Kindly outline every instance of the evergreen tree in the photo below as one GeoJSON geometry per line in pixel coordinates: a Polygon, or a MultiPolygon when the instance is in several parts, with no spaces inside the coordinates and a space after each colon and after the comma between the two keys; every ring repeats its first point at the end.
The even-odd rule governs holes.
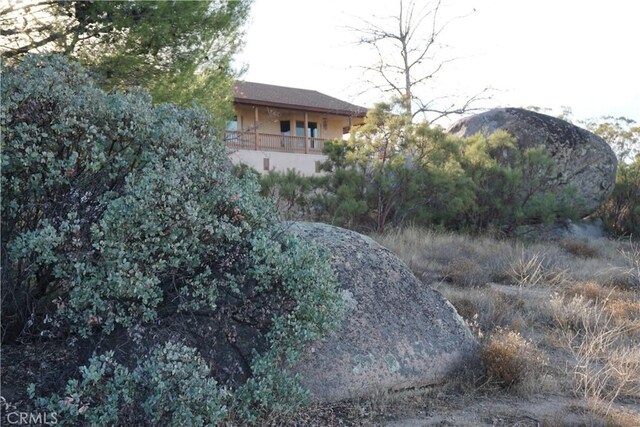
{"type": "Polygon", "coordinates": [[[231,81],[235,77],[230,65],[232,55],[239,49],[243,26],[251,0],[210,0],[201,1],[49,1],[3,6],[0,10],[0,22],[2,29],[2,56],[10,62],[18,60],[26,53],[41,52],[59,52],[82,63],[98,76],[98,83],[106,89],[141,86],[150,91],[156,102],[169,101],[182,105],[190,105],[195,98],[215,114],[222,108],[229,108],[228,103],[220,103],[221,99],[229,99],[231,81]]]}

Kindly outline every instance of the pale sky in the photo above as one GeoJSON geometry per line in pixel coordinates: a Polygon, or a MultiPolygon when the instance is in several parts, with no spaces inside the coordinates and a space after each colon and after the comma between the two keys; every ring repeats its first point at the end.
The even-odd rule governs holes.
{"type": "MultiPolygon", "coordinates": [[[[571,107],[575,119],[593,118],[605,115],[625,116],[640,122],[640,0],[449,0],[442,22],[456,16],[469,15],[450,23],[440,40],[447,46],[439,50],[440,59],[458,58],[443,69],[434,83],[422,97],[473,94],[488,86],[494,88],[491,99],[477,105],[484,107],[510,106],[519,107],[535,106],[551,109],[550,114],[558,114],[563,106],[571,107]]],[[[255,0],[247,30],[245,47],[237,60],[249,67],[243,78],[250,81],[311,89],[369,108],[373,103],[386,100],[383,94],[374,90],[365,91],[360,65],[371,65],[374,59],[370,50],[356,44],[359,35],[346,27],[362,26],[357,17],[375,21],[397,13],[398,0],[324,0],[317,2],[294,0],[255,0]]],[[[428,1],[418,0],[418,4],[427,5],[428,1]]]]}

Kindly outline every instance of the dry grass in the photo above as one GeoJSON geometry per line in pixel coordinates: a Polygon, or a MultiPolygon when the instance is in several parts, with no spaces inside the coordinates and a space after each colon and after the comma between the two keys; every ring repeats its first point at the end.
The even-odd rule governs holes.
{"type": "Polygon", "coordinates": [[[628,245],[619,250],[620,252],[627,262],[628,268],[626,271],[626,274],[629,279],[630,285],[632,287],[640,287],[640,244],[635,243],[630,241],[628,245]]]}
{"type": "Polygon", "coordinates": [[[456,285],[464,287],[473,287],[482,286],[489,282],[491,278],[483,267],[475,261],[469,259],[459,258],[451,262],[446,269],[446,278],[456,285]]]}
{"type": "Polygon", "coordinates": [[[568,292],[574,295],[578,296],[582,296],[591,301],[601,301],[606,299],[611,296],[614,291],[613,289],[604,286],[594,281],[589,281],[585,282],[579,282],[575,283],[568,287],[568,292]]]}
{"type": "Polygon", "coordinates": [[[528,324],[527,315],[531,313],[539,314],[540,308],[536,300],[525,298],[517,294],[507,294],[493,287],[488,287],[469,289],[465,289],[449,286],[441,286],[436,288],[449,300],[459,313],[467,322],[478,337],[483,338],[489,335],[497,328],[507,328],[511,330],[522,331],[524,325],[528,324]]]}
{"type": "Polygon", "coordinates": [[[509,260],[504,256],[515,251],[514,243],[492,239],[487,237],[473,237],[459,234],[447,233],[439,233],[415,227],[409,227],[404,229],[390,231],[382,235],[371,235],[374,239],[384,246],[390,249],[409,266],[416,276],[426,282],[441,280],[455,281],[460,280],[462,284],[470,282],[476,284],[503,279],[509,260]],[[478,276],[472,277],[475,272],[478,276]]]}
{"type": "Polygon", "coordinates": [[[535,385],[545,375],[548,364],[548,357],[540,350],[518,332],[497,328],[492,336],[488,338],[482,349],[481,357],[490,379],[497,381],[502,386],[530,390],[535,389],[535,385]]]}
{"type": "Polygon", "coordinates": [[[401,257],[424,283],[440,291],[455,307],[481,341],[483,359],[489,379],[508,387],[506,393],[517,391],[517,395],[541,393],[552,390],[569,398],[579,397],[597,425],[640,425],[640,411],[627,414],[624,409],[625,402],[640,408],[640,245],[630,242],[606,240],[590,241],[565,239],[559,242],[540,242],[531,244],[480,237],[436,233],[414,228],[409,228],[374,237],[401,257]],[[544,383],[553,384],[546,388],[540,385],[544,383]]]}
{"type": "Polygon", "coordinates": [[[640,327],[637,314],[639,302],[620,299],[622,294],[612,290],[606,298],[600,299],[578,294],[571,297],[554,296],[551,302],[556,320],[574,359],[572,370],[575,392],[592,404],[605,402],[611,407],[616,400],[623,398],[640,399],[640,327]],[[627,310],[635,313],[630,318],[627,310]],[[617,294],[618,298],[612,298],[617,294]]]}
{"type": "Polygon", "coordinates": [[[478,338],[486,373],[479,377],[477,372],[450,379],[446,384],[438,387],[384,393],[364,399],[325,405],[313,405],[290,419],[274,419],[267,425],[387,425],[404,426],[402,419],[430,420],[439,425],[640,426],[640,246],[634,242],[603,240],[593,241],[571,240],[531,243],[437,232],[411,227],[371,236],[398,255],[424,284],[438,290],[451,302],[478,338]]]}
{"type": "Polygon", "coordinates": [[[523,249],[520,256],[513,258],[509,264],[506,273],[513,284],[526,287],[550,287],[561,286],[567,281],[566,270],[560,269],[551,262],[549,260],[546,254],[527,251],[523,249]]]}
{"type": "Polygon", "coordinates": [[[587,240],[581,240],[566,238],[559,242],[559,246],[564,249],[571,254],[581,257],[586,258],[596,258],[599,254],[598,249],[587,240]]]}

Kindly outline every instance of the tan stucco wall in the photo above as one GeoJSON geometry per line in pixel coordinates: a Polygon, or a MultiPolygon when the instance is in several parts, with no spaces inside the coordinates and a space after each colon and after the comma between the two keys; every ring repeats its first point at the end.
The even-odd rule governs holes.
{"type": "Polygon", "coordinates": [[[326,160],[327,156],[316,154],[310,154],[288,153],[256,150],[238,150],[230,152],[230,158],[233,164],[237,164],[242,163],[252,167],[262,173],[268,173],[264,168],[264,159],[269,158],[269,169],[284,172],[288,169],[296,169],[303,175],[308,176],[321,175],[316,172],[316,162],[322,162],[326,160]]]}
{"type": "MultiPolygon", "coordinates": [[[[280,134],[280,120],[289,120],[291,123],[291,135],[295,135],[296,121],[304,121],[304,112],[279,109],[269,109],[266,107],[258,107],[258,132],[272,134],[280,134]]],[[[343,128],[349,126],[349,117],[308,112],[308,121],[317,123],[319,133],[318,137],[327,139],[342,138],[343,134],[343,128]],[[323,125],[325,119],[327,123],[326,130],[323,125]]],[[[238,130],[243,131],[254,131],[254,107],[250,106],[240,105],[236,105],[235,109],[238,120],[238,130]]],[[[363,122],[361,118],[353,118],[351,123],[355,124],[363,122]]]]}

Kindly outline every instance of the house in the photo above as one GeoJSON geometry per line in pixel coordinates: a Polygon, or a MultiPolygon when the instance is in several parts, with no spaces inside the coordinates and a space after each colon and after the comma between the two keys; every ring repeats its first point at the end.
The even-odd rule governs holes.
{"type": "Polygon", "coordinates": [[[351,104],[316,91],[242,81],[237,81],[234,86],[234,99],[235,117],[228,125],[224,139],[231,152],[232,163],[243,163],[265,173],[270,170],[286,171],[288,169],[295,169],[307,176],[318,174],[318,165],[327,158],[321,153],[326,140],[342,138],[355,125],[363,123],[367,110],[363,107],[351,104]]]}

